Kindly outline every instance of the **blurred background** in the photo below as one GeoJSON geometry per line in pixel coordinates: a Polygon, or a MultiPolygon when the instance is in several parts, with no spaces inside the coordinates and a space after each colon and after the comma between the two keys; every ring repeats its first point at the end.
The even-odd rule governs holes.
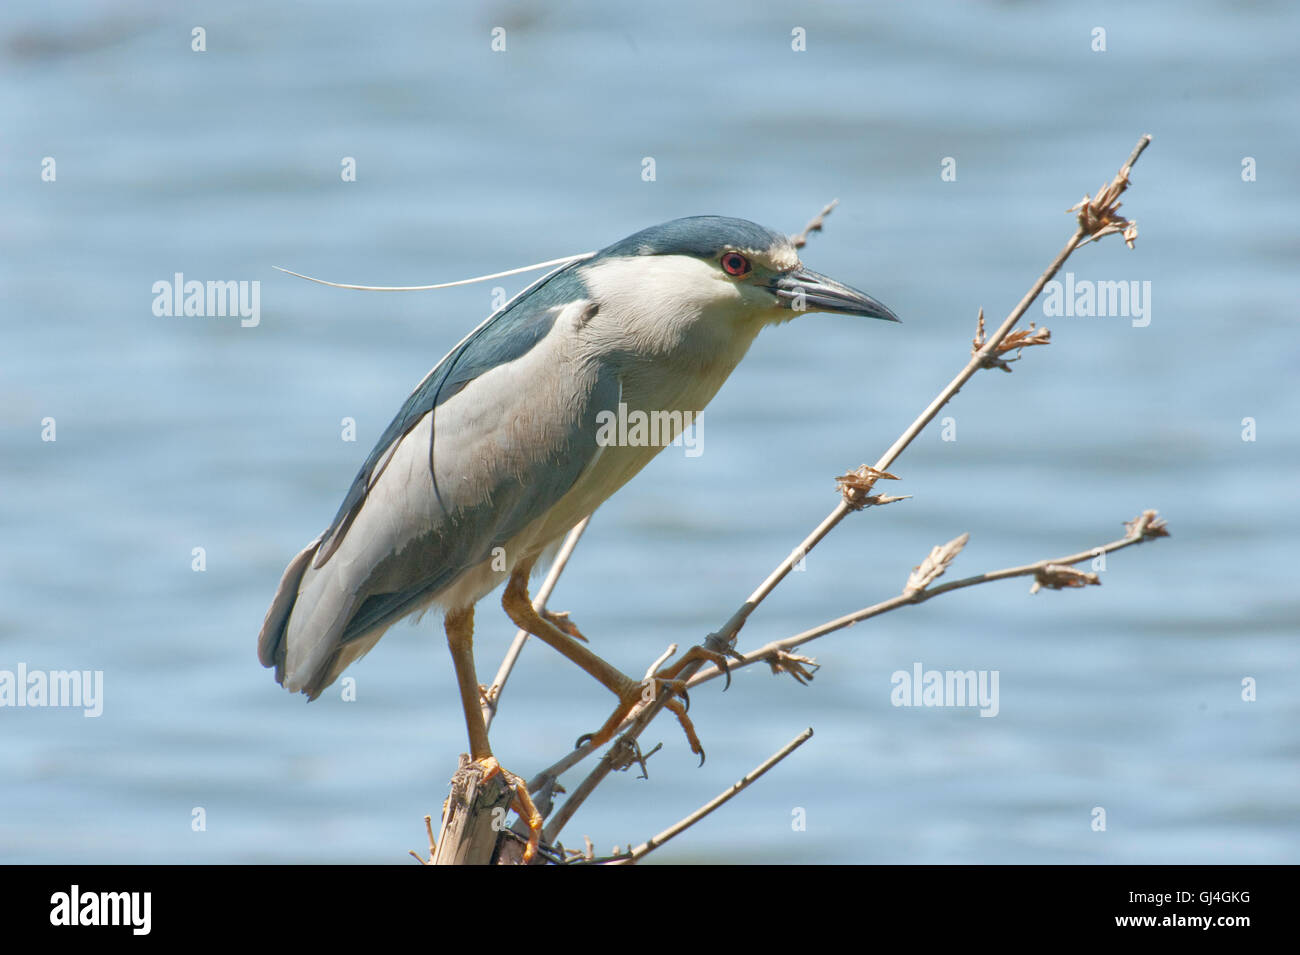
{"type": "MultiPolygon", "coordinates": [[[[892,469],[909,501],[851,517],[756,612],[740,640],[749,649],[893,595],[933,545],[972,534],[949,578],[1075,552],[1122,536],[1122,521],[1158,507],[1174,536],[1110,557],[1099,588],[1029,596],[1025,579],[969,590],[870,622],[806,647],[823,666],[807,688],[758,666],[693,693],[692,713],[710,758],[701,769],[670,720],[651,727],[651,779],[617,774],[566,830],[569,845],[640,842],[703,803],[810,724],[817,735],[766,779],[652,858],[662,862],[1286,863],[1300,858],[1300,611],[1294,557],[1300,441],[1296,329],[1299,10],[1286,2],[1058,6],[1006,3],[545,4],[60,2],[0,10],[0,456],[0,669],[103,670],[103,716],[68,709],[0,708],[0,859],[11,862],[398,862],[423,843],[422,815],[437,814],[466,738],[440,622],[400,623],[355,667],[356,701],[332,689],[311,706],[277,687],[255,658],[255,637],[285,563],[329,522],[362,459],[414,385],[490,309],[494,285],[514,295],[533,275],[441,292],[382,294],[321,288],[272,270],[274,264],[343,282],[423,285],[599,248],[649,224],[688,214],[732,214],[795,233],[832,197],[842,202],[803,254],[808,265],[872,293],[904,318],[901,326],[812,315],[766,332],[705,415],[700,457],[672,447],[599,511],[554,596],[610,660],[637,674],[672,641],[687,646],[715,628],[837,502],[832,477],[878,456],[966,360],[978,308],[1000,322],[1073,231],[1066,208],[1110,179],[1143,132],[1154,135],[1121,210],[1141,224],[1135,251],[1113,237],[1071,259],[1076,280],[1151,283],[1145,328],[1124,317],[1030,317],[1053,333],[1009,374],[983,372],[948,408],[951,441],[932,426],[892,469]],[[1001,711],[891,706],[891,674],[913,668],[998,671],[1001,711]],[[153,284],[185,280],[260,281],[260,319],[155,316],[153,284]]],[[[530,646],[507,689],[492,738],[503,766],[531,775],[607,718],[613,698],[547,647],[530,646]]],[[[491,597],[478,613],[479,677],[488,680],[514,631],[491,597]]]]}

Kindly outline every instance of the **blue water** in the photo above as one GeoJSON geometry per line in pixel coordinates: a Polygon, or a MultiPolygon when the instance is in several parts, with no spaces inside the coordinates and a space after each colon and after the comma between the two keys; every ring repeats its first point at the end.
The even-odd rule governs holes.
{"type": "MultiPolygon", "coordinates": [[[[271,270],[275,264],[349,283],[408,284],[450,280],[596,248],[649,224],[692,213],[734,214],[793,232],[833,196],[842,202],[803,256],[810,266],[869,291],[904,317],[902,326],[813,315],[765,333],[706,415],[702,456],[671,448],[599,511],[555,596],[610,659],[637,674],[672,641],[686,645],[716,628],[836,502],[832,477],[878,455],[964,362],[978,307],[1003,317],[1071,233],[1065,208],[1109,179],[1142,132],[1155,136],[1123,205],[1142,230],[1133,252],[1113,237],[1070,260],[1077,279],[1151,282],[1151,319],[1045,317],[1053,345],[1028,352],[1013,374],[983,372],[951,405],[956,441],[929,430],[893,468],[909,501],[852,517],[751,618],[741,648],[782,637],[894,594],[932,546],[971,532],[952,577],[1072,552],[1121,536],[1121,522],[1152,506],[1169,520],[1173,537],[1111,556],[1100,588],[1030,596],[1023,579],[967,591],[883,617],[805,648],[824,665],[809,688],[756,667],[694,693],[692,713],[710,756],[701,770],[669,721],[652,728],[651,780],[613,777],[571,823],[568,844],[638,842],[690,812],[810,724],[815,738],[759,784],[654,857],[666,861],[1095,862],[1295,862],[1300,856],[1300,660],[1295,552],[1300,431],[1295,313],[1300,11],[1286,3],[1104,4],[1046,9],[1024,4],[614,5],[210,4],[62,2],[0,11],[0,293],[4,337],[0,352],[0,668],[103,670],[105,711],[0,708],[0,859],[17,862],[401,862],[441,803],[465,733],[438,621],[399,625],[355,668],[356,702],[331,691],[311,706],[279,689],[255,659],[255,636],[286,560],[328,523],[359,463],[414,384],[490,308],[493,284],[516,292],[530,277],[433,293],[382,295],[321,288],[271,270]],[[923,667],[999,671],[1001,712],[891,706],[891,673],[923,667]],[[261,281],[261,319],[155,317],[152,284],[180,272],[188,278],[261,281]],[[957,160],[957,181],[940,181],[942,158],[957,160]],[[206,53],[190,50],[193,27],[206,28],[206,53]],[[340,180],[342,157],[356,159],[357,181],[340,180]],[[494,26],[505,27],[506,52],[489,49],[494,26]],[[356,442],[341,441],[342,418],[356,419],[356,442]],[[807,30],[807,51],[790,50],[795,26],[807,30]]],[[[529,647],[508,689],[492,738],[503,765],[530,775],[606,718],[612,698],[547,648],[529,647]]],[[[487,680],[513,631],[491,597],[479,610],[479,675],[487,680]]]]}

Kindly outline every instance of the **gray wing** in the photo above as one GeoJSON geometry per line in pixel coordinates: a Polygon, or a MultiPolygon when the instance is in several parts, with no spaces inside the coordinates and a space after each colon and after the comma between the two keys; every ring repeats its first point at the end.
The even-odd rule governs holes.
{"type": "Polygon", "coordinates": [[[530,286],[490,317],[445,356],[415,389],[379,439],[362,466],[328,529],[313,561],[313,567],[320,568],[333,554],[361,506],[367,492],[381,473],[397,443],[430,411],[456,395],[470,382],[489,369],[518,359],[531,350],[552,328],[560,305],[586,297],[586,289],[575,270],[580,261],[562,267],[530,286]]]}
{"type": "Polygon", "coordinates": [[[551,393],[557,381],[545,371],[558,342],[549,339],[565,306],[586,297],[580,278],[569,265],[531,288],[469,335],[414,390],[367,458],[330,527],[289,563],[259,636],[259,658],[287,688],[316,697],[353,660],[369,649],[391,623],[424,606],[468,569],[478,565],[564,496],[597,454],[595,413],[618,404],[618,381],[611,375],[590,368],[591,379],[570,391],[582,400],[561,400],[551,393]],[[550,423],[530,440],[515,441],[516,421],[535,417],[550,423]],[[465,386],[484,378],[481,393],[465,386]]]}

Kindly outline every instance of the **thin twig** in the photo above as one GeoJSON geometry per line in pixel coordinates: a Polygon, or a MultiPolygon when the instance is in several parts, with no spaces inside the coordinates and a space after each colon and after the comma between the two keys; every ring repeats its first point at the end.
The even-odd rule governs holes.
{"type": "MultiPolygon", "coordinates": [[[[874,465],[876,471],[886,471],[970,378],[999,354],[999,347],[1083,239],[1114,225],[1117,198],[1127,187],[1130,170],[1152,139],[1143,135],[1111,184],[1100,192],[1096,200],[1085,201],[1078,213],[1076,229],[1061,251],[989,339],[972,356],[960,373],[945,387],[874,465]]],[[[828,516],[781,563],[738,608],[720,630],[706,637],[704,646],[720,654],[729,650],[750,615],[805,555],[861,504],[845,496],[828,516]]],[[[672,691],[665,689],[636,715],[628,729],[583,780],[546,825],[544,837],[553,842],[566,823],[616,765],[615,753],[640,735],[665,706],[672,691]]],[[[678,677],[689,682],[706,664],[702,661],[691,661],[682,670],[678,677]]]]}
{"type": "Polygon", "coordinates": [[[628,855],[613,861],[609,864],[633,864],[701,820],[720,807],[761,777],[814,735],[810,726],[772,756],[719,795],[677,823],[633,849],[628,855]]]}
{"type": "Polygon", "coordinates": [[[796,249],[804,247],[812,233],[822,231],[825,219],[838,205],[838,199],[834,199],[824,207],[819,214],[809,221],[802,231],[791,237],[791,242],[796,249]]]}
{"type": "MultiPolygon", "coordinates": [[[[1038,587],[1037,578],[1053,566],[1068,566],[1160,537],[1168,536],[1164,522],[1157,518],[1155,511],[1147,511],[1128,524],[1129,532],[1125,537],[1085,551],[1063,557],[1051,558],[1020,566],[1001,569],[949,582],[929,589],[907,590],[897,596],[835,619],[791,637],[772,642],[729,662],[729,670],[733,671],[760,662],[768,662],[781,653],[791,651],[814,640],[868,619],[906,606],[920,604],[932,598],[960,589],[1015,577],[1034,576],[1038,587]]],[[[690,679],[688,689],[724,675],[716,667],[711,666],[690,679]]]]}
{"type": "Polygon", "coordinates": [[[431,819],[431,815],[425,815],[424,819],[428,842],[429,859],[426,860],[413,850],[408,850],[409,854],[417,860],[422,865],[433,865],[436,852],[436,843],[432,828],[431,819]]]}
{"type": "MultiPolygon", "coordinates": [[[[498,708],[501,694],[516,662],[530,635],[524,630],[519,628],[481,704],[481,709],[486,729],[490,727],[498,708]]],[[[591,520],[590,514],[570,530],[533,601],[534,608],[540,614],[546,609],[546,605],[578,542],[591,520]]]]}

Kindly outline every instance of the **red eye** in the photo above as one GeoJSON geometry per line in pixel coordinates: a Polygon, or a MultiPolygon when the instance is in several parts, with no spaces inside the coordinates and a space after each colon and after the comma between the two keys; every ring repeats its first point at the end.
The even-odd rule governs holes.
{"type": "Polygon", "coordinates": [[[727,252],[721,258],[720,262],[722,267],[727,274],[734,276],[740,276],[750,272],[750,262],[746,257],[736,252],[727,252]]]}

